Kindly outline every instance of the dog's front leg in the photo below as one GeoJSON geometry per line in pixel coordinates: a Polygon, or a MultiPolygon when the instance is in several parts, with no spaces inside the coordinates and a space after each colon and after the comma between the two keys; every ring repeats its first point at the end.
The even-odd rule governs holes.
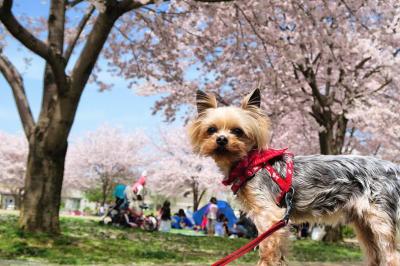
{"type": "MultiPolygon", "coordinates": [[[[287,242],[289,232],[286,227],[277,231],[260,243],[259,247],[259,251],[260,259],[257,265],[260,266],[276,266],[287,265],[285,258],[287,251],[287,242]]],[[[270,226],[280,220],[279,215],[281,215],[282,210],[278,208],[276,215],[274,215],[268,211],[267,214],[261,215],[254,217],[254,222],[260,235],[267,230],[268,230],[270,226]]]]}

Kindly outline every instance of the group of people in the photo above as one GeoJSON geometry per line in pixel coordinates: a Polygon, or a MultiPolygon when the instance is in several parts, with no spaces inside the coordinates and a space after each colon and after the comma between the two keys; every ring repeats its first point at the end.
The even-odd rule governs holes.
{"type": "MultiPolygon", "coordinates": [[[[188,207],[188,210],[179,209],[178,212],[173,215],[171,213],[170,201],[166,200],[158,211],[158,217],[160,221],[159,226],[159,230],[162,232],[170,232],[171,228],[178,229],[190,229],[199,230],[199,227],[195,225],[191,212],[188,207]]],[[[215,204],[210,205],[208,213],[210,214],[206,217],[210,217],[206,227],[209,228],[209,232],[215,232],[215,221],[214,217],[216,217],[218,210],[215,197],[211,199],[215,204]]],[[[204,227],[202,225],[200,228],[204,227]]]]}
{"type": "Polygon", "coordinates": [[[229,222],[227,217],[219,210],[216,197],[212,197],[202,218],[202,221],[200,225],[196,225],[193,219],[193,214],[189,209],[185,210],[181,209],[173,215],[171,215],[171,204],[167,199],[158,211],[159,227],[159,231],[164,232],[169,232],[171,228],[178,229],[192,229],[196,231],[202,231],[211,236],[245,237],[250,238],[257,236],[257,231],[253,223],[247,218],[245,214],[241,212],[240,216],[236,223],[231,227],[228,226],[229,222]]]}
{"type": "Polygon", "coordinates": [[[157,215],[160,222],[159,225],[159,230],[162,232],[169,232],[171,228],[178,229],[193,229],[194,227],[194,222],[192,217],[192,213],[188,209],[186,212],[182,209],[178,209],[180,210],[172,216],[171,213],[170,203],[167,199],[163,204],[163,206],[158,210],[158,214],[157,215]]]}

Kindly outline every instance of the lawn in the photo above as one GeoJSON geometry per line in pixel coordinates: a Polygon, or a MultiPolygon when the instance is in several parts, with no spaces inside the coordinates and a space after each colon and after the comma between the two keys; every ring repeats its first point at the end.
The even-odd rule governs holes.
{"type": "MultiPolygon", "coordinates": [[[[153,263],[158,264],[163,263],[178,265],[186,263],[197,264],[209,264],[213,262],[246,243],[247,239],[234,239],[211,237],[197,237],[154,232],[150,233],[138,230],[117,228],[99,225],[96,221],[76,218],[62,218],[63,235],[56,237],[49,237],[45,235],[31,235],[20,232],[16,227],[17,217],[13,215],[0,215],[0,260],[9,260],[45,262],[60,264],[130,264],[134,263],[145,264],[153,263]]],[[[345,244],[330,245],[308,240],[293,241],[289,259],[291,261],[348,262],[361,260],[361,254],[359,248],[353,245],[345,244]]],[[[257,262],[257,252],[252,252],[239,260],[235,265],[250,264],[257,262]]]]}

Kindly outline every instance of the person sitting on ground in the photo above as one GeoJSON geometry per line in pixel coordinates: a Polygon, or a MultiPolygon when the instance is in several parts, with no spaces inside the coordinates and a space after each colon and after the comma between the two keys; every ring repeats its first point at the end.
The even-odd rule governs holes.
{"type": "Polygon", "coordinates": [[[122,210],[121,211],[122,217],[123,217],[122,221],[122,225],[127,226],[125,227],[130,227],[134,228],[138,227],[137,220],[141,217],[136,215],[138,213],[131,212],[130,209],[124,209],[122,210]]]}
{"type": "Polygon", "coordinates": [[[171,216],[170,203],[167,199],[166,201],[164,201],[163,205],[160,211],[160,220],[159,230],[162,232],[169,232],[171,228],[171,216]]]}
{"type": "Polygon", "coordinates": [[[179,209],[178,213],[175,214],[173,218],[174,222],[172,224],[172,228],[180,229],[191,228],[193,227],[193,223],[187,218],[185,213],[183,209],[179,209]]]}
{"type": "Polygon", "coordinates": [[[253,222],[248,218],[244,212],[240,211],[240,215],[239,219],[234,226],[233,231],[234,229],[235,233],[238,237],[253,238],[257,236],[257,230],[253,222]]]}
{"type": "Polygon", "coordinates": [[[229,236],[228,221],[228,220],[223,213],[220,213],[218,216],[217,221],[215,225],[215,236],[229,236]]]}

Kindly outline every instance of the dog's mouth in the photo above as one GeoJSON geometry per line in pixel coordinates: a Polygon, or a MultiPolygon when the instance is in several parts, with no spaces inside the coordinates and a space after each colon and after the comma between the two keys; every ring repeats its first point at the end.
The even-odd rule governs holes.
{"type": "Polygon", "coordinates": [[[218,146],[214,151],[216,154],[220,155],[224,154],[229,153],[229,150],[222,146],[218,146]]]}

